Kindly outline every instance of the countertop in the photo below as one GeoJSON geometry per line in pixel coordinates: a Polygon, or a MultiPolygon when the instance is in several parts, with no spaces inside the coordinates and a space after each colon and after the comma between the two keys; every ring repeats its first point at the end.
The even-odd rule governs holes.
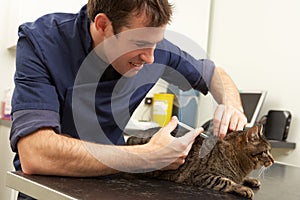
{"type": "Polygon", "coordinates": [[[7,127],[11,127],[11,121],[9,120],[0,119],[0,125],[3,126],[7,127]]]}
{"type": "MultiPolygon", "coordinates": [[[[178,199],[182,200],[191,199],[228,200],[245,199],[235,195],[191,186],[187,186],[167,181],[147,178],[126,178],[116,175],[104,177],[90,178],[79,178],[59,177],[49,176],[27,175],[20,172],[7,172],[7,186],[32,196],[39,199],[79,199],[90,200],[107,199],[111,200],[118,199],[134,200],[138,199],[149,200],[159,199],[164,200],[174,200],[178,199]]],[[[260,189],[255,191],[255,195],[254,199],[261,200],[288,199],[291,200],[300,199],[300,191],[297,186],[300,179],[300,168],[276,163],[266,170],[260,177],[262,184],[260,189]]],[[[257,177],[260,171],[255,171],[251,174],[257,177]]]]}

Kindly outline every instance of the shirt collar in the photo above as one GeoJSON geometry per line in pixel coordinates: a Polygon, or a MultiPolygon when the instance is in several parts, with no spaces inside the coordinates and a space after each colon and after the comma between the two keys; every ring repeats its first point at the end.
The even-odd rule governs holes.
{"type": "Polygon", "coordinates": [[[80,29],[81,30],[79,34],[82,42],[83,42],[84,49],[86,54],[90,53],[93,48],[92,43],[92,38],[90,32],[90,19],[88,18],[87,11],[87,5],[84,5],[81,9],[78,14],[78,19],[77,17],[78,23],[78,25],[80,29]]]}

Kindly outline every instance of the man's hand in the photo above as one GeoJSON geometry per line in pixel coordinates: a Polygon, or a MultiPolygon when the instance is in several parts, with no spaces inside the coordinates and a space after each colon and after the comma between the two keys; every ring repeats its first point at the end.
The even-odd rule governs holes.
{"type": "Polygon", "coordinates": [[[228,130],[231,131],[238,130],[242,130],[247,122],[246,116],[244,115],[243,110],[242,104],[239,91],[237,87],[233,81],[225,71],[221,67],[216,67],[211,81],[210,87],[210,91],[215,100],[219,104],[214,114],[213,122],[214,124],[214,135],[219,136],[220,140],[224,138],[228,130]]]}
{"type": "Polygon", "coordinates": [[[223,139],[228,131],[243,130],[243,129],[247,122],[247,119],[244,113],[232,106],[227,106],[223,104],[219,104],[215,112],[213,121],[214,127],[214,135],[219,136],[220,139],[223,139]]]}
{"type": "Polygon", "coordinates": [[[190,150],[195,139],[204,129],[196,129],[195,131],[191,131],[187,133],[183,136],[178,138],[173,137],[170,133],[176,128],[178,121],[177,117],[172,117],[172,118],[168,125],[160,129],[151,139],[148,144],[151,149],[153,149],[153,157],[154,155],[156,160],[155,162],[159,165],[155,168],[165,170],[176,169],[185,162],[185,158],[186,158],[190,150]]]}

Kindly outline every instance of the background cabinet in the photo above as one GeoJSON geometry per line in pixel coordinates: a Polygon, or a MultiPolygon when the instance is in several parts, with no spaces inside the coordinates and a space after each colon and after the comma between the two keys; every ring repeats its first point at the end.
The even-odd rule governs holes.
{"type": "Polygon", "coordinates": [[[46,14],[54,12],[71,12],[75,13],[79,11],[83,5],[87,4],[87,0],[62,0],[64,1],[56,0],[50,0],[52,1],[46,0],[14,0],[10,2],[9,8],[10,12],[14,14],[9,15],[8,20],[9,20],[7,48],[15,48],[18,36],[17,35],[18,26],[25,22],[33,21],[39,17],[46,14]]]}

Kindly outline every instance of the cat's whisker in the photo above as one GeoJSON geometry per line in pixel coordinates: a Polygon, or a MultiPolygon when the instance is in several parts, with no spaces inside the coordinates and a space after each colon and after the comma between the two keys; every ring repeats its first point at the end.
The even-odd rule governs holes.
{"type": "Polygon", "coordinates": [[[259,171],[258,178],[261,177],[261,174],[263,179],[264,177],[264,173],[267,168],[268,167],[262,166],[259,171]]]}

